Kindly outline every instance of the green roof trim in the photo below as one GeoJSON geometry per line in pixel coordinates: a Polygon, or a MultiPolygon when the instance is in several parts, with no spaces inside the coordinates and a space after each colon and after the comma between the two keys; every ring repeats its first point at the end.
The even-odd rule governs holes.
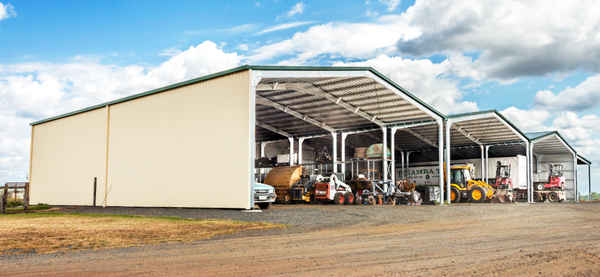
{"type": "Polygon", "coordinates": [[[591,165],[592,163],[591,161],[582,156],[578,154],[577,153],[577,157],[580,161],[581,160],[586,164],[591,165]]]}
{"type": "Polygon", "coordinates": [[[93,110],[139,98],[155,94],[169,90],[216,78],[245,70],[282,71],[368,71],[374,74],[405,94],[412,99],[425,107],[444,119],[447,117],[431,106],[418,98],[414,95],[379,72],[371,67],[323,66],[274,66],[252,65],[243,65],[234,68],[211,74],[159,88],[118,99],[95,105],[67,113],[29,123],[33,126],[93,110]]]}

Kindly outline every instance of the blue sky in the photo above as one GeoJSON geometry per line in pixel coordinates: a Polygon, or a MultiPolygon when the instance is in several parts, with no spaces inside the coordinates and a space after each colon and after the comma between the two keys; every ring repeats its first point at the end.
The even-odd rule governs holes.
{"type": "MultiPolygon", "coordinates": [[[[572,1],[549,4],[545,1],[506,1],[501,7],[492,1],[405,1],[399,0],[335,1],[290,1],[276,0],[240,1],[52,1],[0,0],[0,177],[0,181],[22,178],[27,167],[29,135],[28,123],[38,119],[242,64],[339,65],[368,65],[374,67],[440,110],[449,113],[497,109],[526,131],[557,129],[583,154],[600,164],[600,74],[600,9],[593,1],[572,1]]],[[[595,179],[600,180],[600,171],[594,170],[595,179]]]]}

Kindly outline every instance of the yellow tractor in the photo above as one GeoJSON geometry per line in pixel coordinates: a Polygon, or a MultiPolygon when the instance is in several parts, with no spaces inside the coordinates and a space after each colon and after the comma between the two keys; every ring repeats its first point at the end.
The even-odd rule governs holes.
{"type": "Polygon", "coordinates": [[[492,186],[483,181],[472,180],[471,173],[474,168],[470,165],[456,165],[451,167],[450,172],[451,176],[450,180],[451,184],[450,198],[451,202],[457,202],[466,201],[480,203],[494,199],[496,191],[492,186]]]}

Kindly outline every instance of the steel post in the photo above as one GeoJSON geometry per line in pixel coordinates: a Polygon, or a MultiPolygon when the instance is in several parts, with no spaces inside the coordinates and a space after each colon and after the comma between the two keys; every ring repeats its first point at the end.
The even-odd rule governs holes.
{"type": "Polygon", "coordinates": [[[293,137],[288,137],[290,150],[289,151],[289,165],[292,166],[294,165],[294,160],[293,156],[294,152],[294,141],[293,137]]]}
{"type": "Polygon", "coordinates": [[[385,127],[381,127],[382,131],[383,139],[383,156],[382,163],[383,171],[382,169],[383,177],[383,181],[387,181],[388,179],[387,157],[387,128],[385,127]]]}
{"type": "Polygon", "coordinates": [[[298,165],[302,165],[303,163],[303,143],[305,139],[306,138],[300,137],[298,140],[298,165]]]}
{"type": "Polygon", "coordinates": [[[578,188],[577,163],[577,156],[574,152],[573,154],[573,163],[574,169],[573,167],[574,188],[575,198],[575,202],[579,202],[580,199],[579,194],[578,188]]]}
{"type": "Polygon", "coordinates": [[[485,153],[484,146],[482,145],[480,145],[481,155],[481,160],[480,177],[482,181],[483,181],[485,177],[484,176],[485,157],[485,153]]]}
{"type": "Polygon", "coordinates": [[[346,157],[346,149],[345,144],[346,138],[348,134],[344,133],[342,133],[341,136],[341,171],[344,175],[345,178],[346,170],[346,163],[345,165],[346,157]]]}
{"type": "Polygon", "coordinates": [[[399,154],[401,154],[401,169],[400,174],[401,172],[401,177],[402,179],[406,179],[405,172],[405,154],[404,156],[405,152],[403,151],[399,154]]]}
{"type": "Polygon", "coordinates": [[[396,179],[395,160],[395,134],[397,130],[397,128],[392,128],[391,131],[391,169],[392,173],[391,174],[392,180],[392,184],[396,185],[396,179]]]}
{"type": "Polygon", "coordinates": [[[332,138],[332,154],[333,164],[333,168],[332,172],[335,173],[337,173],[337,133],[335,132],[331,132],[332,138]]]}
{"type": "MultiPolygon", "coordinates": [[[[451,203],[450,194],[451,185],[450,178],[451,156],[451,145],[450,141],[451,131],[450,133],[451,125],[451,121],[447,121],[446,126],[446,141],[445,145],[446,151],[446,166],[445,171],[446,187],[446,191],[447,203],[449,204],[451,203]]],[[[443,190],[441,193],[443,194],[443,190]]]]}
{"type": "Polygon", "coordinates": [[[438,169],[439,178],[440,196],[439,202],[443,204],[443,191],[444,179],[442,178],[443,174],[444,155],[443,150],[444,152],[444,144],[443,139],[444,135],[443,122],[441,119],[439,122],[438,120],[438,164],[439,168],[438,169]]]}
{"type": "Polygon", "coordinates": [[[588,169],[588,185],[589,187],[588,200],[592,200],[592,192],[591,187],[592,189],[591,180],[591,165],[589,164],[587,165],[588,169]]]}
{"type": "Polygon", "coordinates": [[[485,148],[485,177],[484,182],[486,182],[487,184],[489,177],[489,148],[492,146],[486,145],[485,148]]]}

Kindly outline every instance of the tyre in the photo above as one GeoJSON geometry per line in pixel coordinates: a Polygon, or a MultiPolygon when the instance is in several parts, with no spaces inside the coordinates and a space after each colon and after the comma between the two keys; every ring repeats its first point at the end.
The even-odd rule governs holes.
{"type": "Polygon", "coordinates": [[[452,204],[453,203],[457,203],[461,201],[461,194],[458,189],[454,188],[451,188],[450,199],[452,204]]]}
{"type": "Polygon", "coordinates": [[[538,191],[544,190],[544,184],[540,184],[542,183],[538,184],[535,186],[538,191]]]}
{"type": "Polygon", "coordinates": [[[557,202],[559,201],[559,197],[557,193],[556,192],[552,192],[548,194],[547,198],[549,202],[557,202]]]}
{"type": "Polygon", "coordinates": [[[471,202],[477,203],[481,203],[485,202],[486,198],[486,194],[484,189],[480,187],[473,187],[469,192],[469,198],[471,202]]]}
{"type": "Polygon", "coordinates": [[[291,197],[289,193],[287,194],[285,194],[283,199],[283,203],[288,204],[292,203],[291,202],[291,197]]]}
{"type": "Polygon", "coordinates": [[[362,200],[361,197],[358,192],[357,192],[354,197],[354,204],[358,205],[362,204],[362,200]]]}
{"type": "Polygon", "coordinates": [[[346,194],[345,192],[344,199],[344,204],[349,205],[354,204],[354,195],[351,193],[347,192],[346,194]]]}
{"type": "Polygon", "coordinates": [[[260,209],[264,210],[269,208],[270,207],[270,203],[257,203],[257,205],[258,205],[260,209]]]}
{"type": "Polygon", "coordinates": [[[334,199],[334,204],[343,205],[345,200],[344,194],[343,194],[339,192],[335,194],[334,199]]]}

